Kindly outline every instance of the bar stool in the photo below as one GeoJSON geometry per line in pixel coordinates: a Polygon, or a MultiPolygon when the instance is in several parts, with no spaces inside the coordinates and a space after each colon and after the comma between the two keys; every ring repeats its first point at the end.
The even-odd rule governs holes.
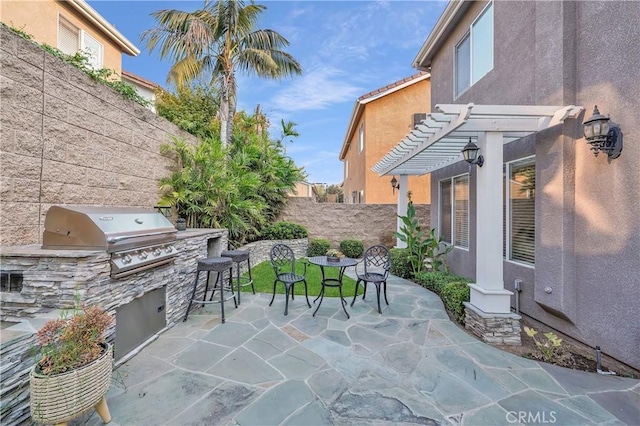
{"type": "Polygon", "coordinates": [[[237,267],[236,271],[237,295],[237,301],[238,305],[241,304],[240,296],[241,288],[246,286],[251,285],[253,294],[255,294],[255,289],[251,274],[250,255],[249,251],[245,250],[239,250],[235,249],[233,250],[227,250],[222,252],[221,256],[231,258],[237,267]],[[245,262],[246,260],[248,269],[248,277],[241,276],[240,271],[241,262],[245,262]]]}
{"type": "Polygon", "coordinates": [[[221,311],[222,323],[225,324],[224,305],[225,301],[233,298],[236,309],[237,305],[233,289],[232,276],[232,270],[233,262],[231,258],[225,257],[209,257],[198,261],[197,268],[197,273],[195,278],[193,290],[183,321],[186,321],[188,316],[191,305],[194,301],[198,284],[200,272],[207,271],[206,284],[202,301],[197,301],[203,305],[211,303],[220,303],[221,307],[221,311]],[[208,302],[206,298],[209,282],[209,276],[212,271],[217,273],[217,277],[213,287],[211,296],[208,302]],[[224,298],[224,292],[225,288],[224,281],[224,271],[229,270],[229,282],[228,287],[231,291],[231,296],[224,298]],[[220,290],[220,300],[213,301],[213,297],[217,288],[220,290]]]}

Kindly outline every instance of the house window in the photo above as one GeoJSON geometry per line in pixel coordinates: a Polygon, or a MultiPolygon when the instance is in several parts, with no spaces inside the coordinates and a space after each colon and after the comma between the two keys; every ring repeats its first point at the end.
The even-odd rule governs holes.
{"type": "Polygon", "coordinates": [[[461,247],[468,248],[469,244],[469,176],[466,174],[449,179],[444,180],[440,182],[440,234],[445,242],[461,247]]]}
{"type": "Polygon", "coordinates": [[[358,203],[364,203],[364,191],[362,190],[361,189],[358,193],[358,203]]]}
{"type": "Polygon", "coordinates": [[[344,171],[345,179],[348,178],[348,164],[349,166],[348,160],[345,160],[345,167],[344,171]]]}
{"type": "Polygon", "coordinates": [[[508,221],[505,227],[507,231],[505,252],[508,253],[508,260],[534,265],[535,261],[535,162],[533,157],[507,164],[508,178],[508,183],[505,187],[505,195],[507,213],[505,217],[508,221]]]}
{"type": "Polygon", "coordinates": [[[362,151],[364,147],[364,123],[361,123],[359,129],[359,152],[363,152],[362,151]]]}
{"type": "Polygon", "coordinates": [[[355,204],[357,200],[357,191],[352,191],[352,195],[351,200],[352,204],[355,204]]]}
{"type": "Polygon", "coordinates": [[[64,53],[70,55],[74,55],[80,50],[88,59],[88,65],[95,69],[100,69],[103,65],[103,45],[86,32],[76,27],[60,15],[58,26],[58,48],[64,53]]]}
{"type": "Polygon", "coordinates": [[[493,67],[493,2],[491,2],[476,19],[471,26],[470,30],[455,48],[455,88],[457,97],[474,84],[490,71],[493,67]]]}

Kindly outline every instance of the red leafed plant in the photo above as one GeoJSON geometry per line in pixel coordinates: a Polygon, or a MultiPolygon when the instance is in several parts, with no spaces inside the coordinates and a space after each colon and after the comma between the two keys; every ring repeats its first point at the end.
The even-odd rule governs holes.
{"type": "Polygon", "coordinates": [[[38,363],[37,372],[46,375],[59,374],[86,365],[98,358],[102,353],[105,340],[104,333],[113,322],[113,318],[101,308],[95,307],[86,307],[68,318],[57,319],[48,321],[37,333],[37,339],[40,346],[41,357],[38,363]]]}

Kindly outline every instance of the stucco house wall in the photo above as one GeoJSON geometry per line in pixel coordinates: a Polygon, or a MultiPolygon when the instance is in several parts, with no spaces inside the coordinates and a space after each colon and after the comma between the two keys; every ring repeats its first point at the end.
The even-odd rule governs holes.
{"type": "MultiPolygon", "coordinates": [[[[640,108],[639,50],[632,40],[640,40],[640,28],[637,24],[640,8],[638,2],[495,2],[494,6],[494,68],[460,96],[454,98],[454,47],[467,32],[473,20],[487,4],[474,1],[433,57],[431,71],[432,107],[439,103],[454,103],[538,105],[581,105],[586,110],[582,117],[504,146],[504,162],[536,154],[536,229],[535,268],[508,261],[504,262],[505,288],[513,291],[516,278],[523,281],[520,306],[522,312],[592,346],[599,345],[603,351],[640,369],[640,323],[637,319],[640,289],[640,172],[637,163],[640,152],[637,112],[640,108]],[[582,121],[591,114],[596,103],[602,113],[621,126],[625,142],[621,157],[608,161],[605,153],[594,157],[582,135],[582,121]],[[601,28],[616,28],[605,33],[593,30],[594,21],[601,28]]],[[[432,196],[431,223],[438,224],[438,181],[470,169],[470,250],[453,250],[448,261],[454,272],[472,277],[475,272],[475,201],[480,194],[475,193],[474,167],[458,164],[432,173],[432,196]]]]}
{"type": "Polygon", "coordinates": [[[58,20],[61,16],[78,28],[87,32],[103,46],[103,68],[112,69],[117,75],[121,74],[122,66],[122,49],[109,37],[87,19],[78,13],[78,11],[63,1],[45,0],[36,1],[12,0],[1,0],[0,5],[0,21],[10,26],[21,30],[30,35],[33,39],[42,44],[47,44],[54,47],[58,47],[58,20]]]}
{"type": "MultiPolygon", "coordinates": [[[[353,128],[348,142],[342,146],[349,145],[342,161],[348,161],[348,171],[345,170],[343,191],[345,203],[352,203],[352,192],[364,191],[364,204],[397,204],[397,190],[394,195],[390,182],[392,177],[387,176],[381,177],[369,169],[377,162],[413,128],[413,113],[429,113],[430,82],[428,78],[396,90],[389,89],[389,93],[372,100],[366,101],[370,94],[363,96],[362,112],[353,128]],[[364,143],[363,150],[359,152],[359,131],[361,124],[364,124],[364,143]]],[[[408,190],[412,192],[412,198],[415,203],[427,205],[430,201],[430,176],[409,176],[408,190]]],[[[407,187],[401,189],[407,192],[407,187]]]]}
{"type": "Polygon", "coordinates": [[[0,246],[31,244],[41,242],[45,214],[50,206],[56,204],[73,204],[154,207],[159,198],[158,180],[170,173],[174,161],[160,153],[160,146],[176,136],[196,145],[196,138],[167,121],[109,88],[91,79],[84,73],[58,59],[4,27],[0,27],[0,95],[2,100],[0,146],[0,246]]]}

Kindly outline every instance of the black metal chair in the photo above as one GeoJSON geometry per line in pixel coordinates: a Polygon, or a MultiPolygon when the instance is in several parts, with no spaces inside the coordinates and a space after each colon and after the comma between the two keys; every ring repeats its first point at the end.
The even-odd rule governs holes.
{"type": "Polygon", "coordinates": [[[302,275],[296,273],[295,267],[296,263],[294,252],[291,248],[284,244],[276,244],[271,248],[270,255],[270,260],[276,277],[273,286],[273,295],[269,306],[271,306],[275,298],[276,286],[277,282],[282,282],[285,286],[285,309],[284,316],[288,315],[289,294],[291,294],[291,299],[294,300],[294,287],[296,283],[300,282],[304,283],[306,300],[309,308],[311,308],[311,304],[309,303],[306,276],[307,263],[304,263],[304,270],[302,275]]]}
{"type": "Polygon", "coordinates": [[[380,287],[383,286],[384,297],[387,305],[389,305],[387,298],[387,280],[391,263],[391,259],[389,251],[384,245],[375,245],[370,247],[366,250],[362,260],[356,267],[356,271],[357,279],[355,287],[355,293],[351,305],[352,307],[356,299],[359,285],[362,280],[364,289],[362,299],[365,300],[367,287],[367,283],[372,283],[376,286],[377,296],[378,311],[381,315],[380,298],[380,287]],[[357,267],[363,265],[362,271],[357,267]]]}
{"type": "Polygon", "coordinates": [[[232,259],[227,257],[211,257],[200,259],[197,264],[197,271],[191,296],[182,322],[187,321],[190,308],[193,303],[201,303],[204,308],[204,304],[216,303],[220,303],[221,307],[221,323],[225,323],[224,301],[233,298],[236,309],[237,305],[232,281],[233,277],[232,269],[233,263],[232,259]],[[203,299],[200,301],[195,300],[201,271],[207,273],[205,283],[206,283],[203,295],[203,299]],[[209,301],[206,300],[209,284],[210,272],[216,272],[217,276],[212,291],[209,301]],[[228,270],[228,285],[224,285],[224,272],[228,270]],[[213,300],[216,290],[220,291],[220,300],[213,300]],[[228,290],[232,294],[226,298],[224,294],[228,290]]]}

